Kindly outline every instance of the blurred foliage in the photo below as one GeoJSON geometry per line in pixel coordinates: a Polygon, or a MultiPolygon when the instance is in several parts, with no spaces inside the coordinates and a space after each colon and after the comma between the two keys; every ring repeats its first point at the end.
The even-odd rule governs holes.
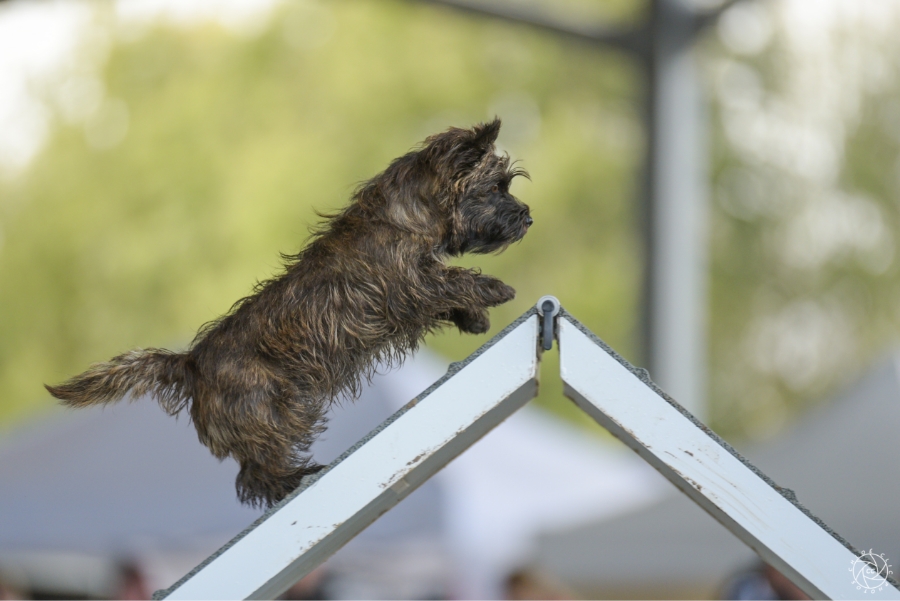
{"type": "MultiPolygon", "coordinates": [[[[158,26],[140,36],[115,37],[101,75],[106,92],[107,122],[70,122],[60,110],[47,146],[24,173],[0,185],[0,218],[5,236],[0,262],[0,420],[53,404],[40,384],[59,381],[126,349],[151,346],[183,347],[201,324],[223,313],[257,281],[279,272],[279,252],[294,253],[302,246],[316,213],[343,205],[357,183],[372,176],[424,138],[451,125],[467,127],[499,114],[506,122],[499,143],[531,173],[533,182],[517,180],[513,191],[532,207],[535,225],[524,241],[498,256],[468,257],[461,261],[503,278],[518,290],[517,300],[492,312],[493,334],[546,293],[557,293],[566,307],[628,357],[633,350],[640,267],[633,217],[635,174],[640,155],[635,76],[623,58],[561,43],[533,32],[410,3],[348,1],[339,3],[286,3],[259,34],[239,36],[212,25],[183,29],[158,26]]],[[[426,343],[452,360],[461,359],[488,339],[448,331],[426,343]]],[[[556,368],[544,374],[543,404],[579,420],[563,398],[556,368]]],[[[98,29],[116,33],[110,11],[97,10],[98,29]]],[[[57,88],[47,88],[48,104],[55,107],[57,88]]]]}
{"type": "Polygon", "coordinates": [[[788,3],[762,2],[737,5],[702,46],[712,110],[710,388],[714,423],[718,429],[760,439],[772,435],[807,407],[847,383],[896,343],[900,330],[900,266],[896,260],[896,244],[900,226],[900,120],[899,40],[895,34],[899,13],[896,6],[831,3],[813,26],[788,3]]]}
{"type": "MultiPolygon", "coordinates": [[[[518,299],[492,312],[493,334],[547,293],[556,294],[568,310],[630,360],[636,360],[636,321],[642,267],[635,212],[641,155],[640,76],[628,59],[532,31],[413,3],[349,0],[329,3],[284,3],[261,31],[238,34],[216,25],[177,27],[159,24],[138,35],[120,28],[109,5],[97,3],[95,34],[110,40],[108,58],[99,65],[106,100],[91,118],[73,118],[65,81],[46,85],[46,99],[55,116],[50,141],[26,171],[0,184],[0,421],[53,405],[40,383],[58,381],[130,347],[184,347],[201,324],[223,313],[258,281],[279,272],[278,252],[297,252],[320,212],[342,206],[354,188],[431,133],[500,116],[505,120],[500,142],[531,173],[532,181],[516,180],[513,191],[532,207],[535,225],[524,240],[499,256],[462,258],[516,287],[518,299]]],[[[799,53],[783,18],[792,8],[778,3],[739,3],[699,47],[709,86],[713,162],[711,173],[710,394],[713,426],[727,434],[764,436],[853,375],[898,337],[900,278],[894,244],[900,225],[898,158],[900,123],[897,77],[882,76],[878,86],[858,80],[877,63],[879,38],[848,29],[835,31],[834,56],[799,53]],[[770,27],[771,39],[753,49],[753,23],[758,33],[770,27]]],[[[570,18],[635,21],[642,3],[571,0],[565,4],[570,18]]],[[[541,404],[576,421],[585,419],[561,396],[555,349],[543,364],[541,404]]],[[[450,360],[459,360],[489,339],[448,331],[426,342],[450,360]]],[[[899,69],[894,58],[881,71],[890,75],[899,69]]]]}

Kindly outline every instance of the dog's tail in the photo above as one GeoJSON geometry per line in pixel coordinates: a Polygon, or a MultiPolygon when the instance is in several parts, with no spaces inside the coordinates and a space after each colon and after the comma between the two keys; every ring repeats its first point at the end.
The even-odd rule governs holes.
{"type": "Polygon", "coordinates": [[[120,401],[130,390],[134,398],[149,393],[155,397],[166,412],[173,415],[185,407],[190,399],[194,374],[193,362],[188,354],[180,354],[165,350],[152,348],[131,351],[115,357],[108,362],[96,364],[85,372],[57,386],[44,385],[51,394],[68,406],[81,407],[120,401]]]}

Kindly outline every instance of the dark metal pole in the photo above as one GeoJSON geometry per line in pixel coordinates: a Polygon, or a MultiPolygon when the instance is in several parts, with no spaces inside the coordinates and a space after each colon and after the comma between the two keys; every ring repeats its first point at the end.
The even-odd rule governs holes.
{"type": "Polygon", "coordinates": [[[705,169],[708,163],[699,79],[690,49],[698,33],[736,0],[726,0],[715,11],[697,12],[680,0],[648,0],[648,17],[641,26],[621,30],[562,22],[549,13],[503,3],[466,0],[419,0],[536,28],[594,46],[620,50],[636,58],[645,76],[644,116],[647,151],[643,170],[639,214],[645,266],[641,299],[639,334],[641,359],[658,383],[698,417],[705,418],[706,366],[706,273],[707,253],[705,169]]]}
{"type": "Polygon", "coordinates": [[[644,345],[649,372],[659,385],[701,419],[705,417],[706,309],[708,236],[706,229],[706,190],[705,173],[707,158],[699,78],[692,49],[698,28],[697,15],[680,0],[652,0],[649,23],[651,44],[647,70],[647,131],[646,186],[643,212],[647,256],[644,289],[644,345]]]}

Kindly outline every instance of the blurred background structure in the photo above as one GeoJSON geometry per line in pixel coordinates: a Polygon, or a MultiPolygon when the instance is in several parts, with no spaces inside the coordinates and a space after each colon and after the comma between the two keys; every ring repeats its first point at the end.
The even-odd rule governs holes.
{"type": "MultiPolygon", "coordinates": [[[[279,269],[278,253],[300,249],[317,214],[343,205],[355,186],[432,132],[501,116],[501,146],[531,172],[532,182],[517,179],[514,192],[532,207],[535,224],[526,239],[500,256],[462,258],[516,287],[518,299],[491,312],[495,332],[547,292],[558,296],[566,308],[633,363],[646,364],[647,302],[646,191],[688,185],[683,209],[662,220],[693,243],[693,274],[668,280],[694,317],[661,319],[656,327],[674,330],[670,354],[694,356],[695,379],[675,398],[694,399],[712,427],[758,460],[857,546],[899,554],[896,530],[883,540],[852,520],[866,512],[887,524],[900,491],[877,461],[847,465],[804,457],[824,437],[844,457],[893,452],[876,436],[870,413],[889,424],[900,400],[896,387],[846,386],[895,347],[900,331],[900,274],[895,247],[900,228],[900,4],[878,0],[684,1],[681,13],[661,10],[675,0],[472,1],[478,8],[542,16],[583,32],[637,31],[655,13],[654,32],[682,28],[678,13],[721,14],[690,30],[694,45],[677,45],[681,71],[668,84],[680,89],[682,101],[658,107],[679,133],[657,150],[684,165],[665,177],[648,170],[647,71],[631,51],[610,50],[540,29],[412,0],[266,1],[214,0],[4,0],[0,9],[0,509],[15,501],[36,515],[54,483],[17,477],[53,466],[55,456],[31,447],[58,424],[90,418],[60,414],[40,384],[58,381],[130,347],[184,347],[198,328],[279,269]],[[830,410],[826,398],[848,389],[831,431],[803,425],[830,410]],[[870,489],[835,491],[826,486],[851,470],[870,489]]],[[[502,594],[501,571],[510,575],[510,590],[560,591],[559,595],[625,596],[636,588],[602,577],[600,548],[618,532],[649,547],[628,554],[659,552],[660,596],[712,594],[748,556],[730,555],[719,539],[695,537],[714,557],[737,559],[690,578],[680,560],[698,550],[628,528],[641,514],[579,515],[591,528],[553,521],[553,503],[518,524],[521,571],[501,561],[457,568],[470,581],[442,595],[502,594]],[[561,550],[576,543],[594,563],[577,564],[561,550]],[[687,584],[665,586],[675,569],[687,584]]],[[[554,350],[545,360],[539,417],[615,456],[618,448],[561,397],[554,350]]],[[[107,588],[79,588],[83,595],[109,596],[109,583],[135,573],[140,551],[122,546],[104,556],[107,588]]],[[[464,357],[487,339],[448,332],[428,340],[429,350],[453,361],[464,357]]],[[[0,547],[36,529],[21,527],[24,515],[0,510],[0,547]]],[[[36,584],[5,573],[26,573],[0,555],[0,577],[26,593],[36,584]]],[[[245,514],[225,508],[217,540],[227,539],[245,514]]],[[[621,499],[638,493],[649,504],[658,493],[651,476],[646,488],[620,488],[621,499]]],[[[123,497],[111,522],[139,521],[123,497]]],[[[453,538],[479,522],[473,518],[442,530],[453,538]]],[[[52,573],[87,573],[66,563],[48,564],[52,573]]],[[[664,386],[679,387],[659,366],[649,366],[664,386]]],[[[657,516],[680,515],[663,502],[657,516]]],[[[628,482],[644,482],[638,464],[628,482]]],[[[72,468],[82,461],[73,441],[72,468]]],[[[591,499],[590,488],[570,495],[591,499]]],[[[664,44],[658,34],[643,42],[664,44]]]]}

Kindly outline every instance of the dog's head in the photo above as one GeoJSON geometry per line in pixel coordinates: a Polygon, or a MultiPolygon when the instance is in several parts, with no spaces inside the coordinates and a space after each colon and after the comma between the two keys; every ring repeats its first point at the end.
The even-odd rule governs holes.
{"type": "Polygon", "coordinates": [[[455,255],[466,252],[485,253],[500,251],[524,236],[532,222],[528,206],[516,199],[509,191],[511,181],[517,176],[529,176],[523,169],[515,168],[507,155],[496,155],[494,146],[500,127],[500,119],[477,125],[471,129],[452,128],[427,138],[420,148],[397,159],[382,173],[360,186],[355,195],[355,203],[337,216],[360,209],[368,218],[387,221],[397,228],[421,236],[440,252],[455,255]]]}
{"type": "Polygon", "coordinates": [[[512,165],[508,155],[496,155],[494,145],[502,123],[498,118],[490,122],[477,125],[471,129],[452,128],[428,138],[419,154],[419,161],[427,165],[435,176],[432,201],[438,205],[443,222],[442,250],[455,256],[465,252],[486,253],[501,251],[524,236],[533,221],[528,207],[510,193],[510,184],[516,176],[528,176],[527,172],[512,165]]]}

